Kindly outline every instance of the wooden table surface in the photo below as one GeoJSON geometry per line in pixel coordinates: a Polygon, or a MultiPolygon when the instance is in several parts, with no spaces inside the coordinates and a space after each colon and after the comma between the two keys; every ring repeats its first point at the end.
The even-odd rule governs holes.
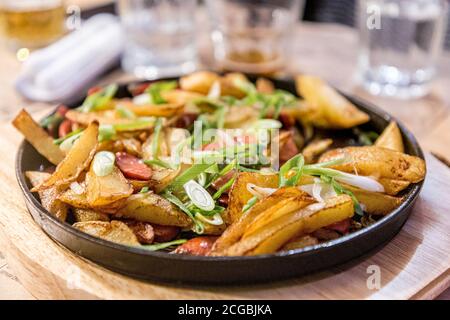
{"type": "MultiPolygon", "coordinates": [[[[421,99],[409,101],[383,98],[371,96],[355,84],[355,79],[357,55],[357,35],[353,29],[341,26],[329,24],[299,23],[292,36],[292,55],[287,72],[293,74],[302,72],[314,74],[322,77],[343,91],[359,96],[375,104],[391,113],[406,125],[416,136],[424,149],[450,160],[450,95],[448,91],[450,87],[450,53],[445,51],[439,62],[439,76],[434,83],[430,94],[421,99]]],[[[18,95],[14,88],[14,80],[20,69],[20,64],[16,59],[14,53],[0,48],[0,126],[5,126],[21,107],[25,107],[34,113],[50,106],[46,104],[27,101],[18,95]]],[[[14,271],[9,268],[2,254],[2,246],[0,242],[0,299],[29,299],[33,298],[20,284],[14,275],[14,271]]],[[[212,65],[211,46],[207,32],[200,35],[198,42],[202,62],[207,66],[212,65]]],[[[99,80],[105,82],[116,80],[127,80],[132,78],[120,71],[116,71],[99,80]]],[[[450,299],[450,291],[448,289],[440,298],[450,299]]]]}

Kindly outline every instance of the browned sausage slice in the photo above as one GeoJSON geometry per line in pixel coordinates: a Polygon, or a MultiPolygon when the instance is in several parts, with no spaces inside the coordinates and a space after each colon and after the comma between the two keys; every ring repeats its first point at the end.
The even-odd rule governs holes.
{"type": "Polygon", "coordinates": [[[154,237],[155,242],[167,242],[173,240],[178,234],[180,230],[180,228],[179,227],[171,226],[165,226],[154,224],[153,223],[154,237]]]}
{"type": "Polygon", "coordinates": [[[201,256],[205,256],[208,254],[218,237],[208,236],[202,236],[191,239],[175,249],[173,252],[179,254],[183,254],[201,256]]]}
{"type": "Polygon", "coordinates": [[[143,163],[140,159],[125,152],[116,152],[116,163],[119,168],[127,178],[139,180],[149,180],[152,175],[152,171],[150,167],[143,163]]]}

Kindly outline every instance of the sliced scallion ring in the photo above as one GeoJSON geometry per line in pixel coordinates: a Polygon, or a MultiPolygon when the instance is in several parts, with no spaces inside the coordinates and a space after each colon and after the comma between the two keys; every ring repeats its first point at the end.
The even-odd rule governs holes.
{"type": "Polygon", "coordinates": [[[252,125],[252,128],[257,129],[278,129],[282,127],[282,123],[280,121],[273,119],[261,119],[257,121],[252,125]]]}
{"type": "Polygon", "coordinates": [[[212,218],[213,219],[209,219],[201,214],[202,213],[196,213],[195,217],[202,221],[211,225],[221,225],[224,223],[220,213],[216,213],[212,218]]]}
{"type": "Polygon", "coordinates": [[[191,180],[186,183],[183,186],[188,196],[194,205],[200,209],[206,211],[212,211],[215,207],[215,203],[212,197],[200,184],[193,180],[191,180]]]}
{"type": "Polygon", "coordinates": [[[113,171],[114,167],[115,157],[114,153],[107,151],[99,151],[94,157],[92,167],[93,165],[93,170],[96,175],[100,177],[106,176],[108,175],[113,171]]]}
{"type": "Polygon", "coordinates": [[[70,150],[74,144],[80,137],[82,133],[83,132],[78,132],[78,133],[71,136],[64,140],[59,146],[59,147],[62,151],[66,153],[70,151],[70,150]]]}

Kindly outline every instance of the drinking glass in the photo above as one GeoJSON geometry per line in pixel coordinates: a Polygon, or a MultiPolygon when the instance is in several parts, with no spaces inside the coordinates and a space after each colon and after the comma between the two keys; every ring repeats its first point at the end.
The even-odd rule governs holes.
{"type": "Polygon", "coordinates": [[[294,24],[299,18],[303,9],[304,0],[205,0],[211,20],[213,30],[211,35],[214,47],[214,55],[219,67],[226,70],[239,71],[256,74],[269,74],[282,69],[289,50],[288,41],[294,24]]]}
{"type": "Polygon", "coordinates": [[[447,6],[446,0],[360,0],[360,24],[359,28],[360,36],[359,76],[362,86],[373,94],[409,99],[423,96],[429,91],[431,82],[436,73],[436,62],[441,49],[446,24],[447,6]]]}
{"type": "Polygon", "coordinates": [[[126,36],[126,45],[122,60],[122,66],[124,70],[131,73],[140,78],[153,79],[159,77],[173,76],[188,73],[194,71],[197,65],[197,52],[195,38],[195,11],[198,0],[118,0],[118,7],[121,20],[126,36]]]}
{"type": "Polygon", "coordinates": [[[4,42],[10,47],[16,49],[22,47],[34,48],[46,45],[63,35],[65,31],[65,12],[64,1],[60,0],[0,0],[0,34],[2,34],[4,42]]]}

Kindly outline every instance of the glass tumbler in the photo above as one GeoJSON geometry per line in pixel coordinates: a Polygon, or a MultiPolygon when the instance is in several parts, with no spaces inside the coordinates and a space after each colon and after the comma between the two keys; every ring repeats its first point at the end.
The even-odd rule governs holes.
{"type": "Polygon", "coordinates": [[[305,0],[205,0],[208,10],[213,30],[211,35],[214,47],[214,56],[219,68],[231,71],[238,71],[255,74],[268,74],[276,72],[283,68],[289,49],[289,39],[294,24],[301,16],[305,0]]]}
{"type": "Polygon", "coordinates": [[[118,9],[126,38],[126,45],[122,60],[122,68],[127,72],[131,73],[140,78],[151,79],[161,77],[174,76],[189,73],[195,70],[197,65],[197,51],[195,37],[196,28],[195,21],[195,12],[198,0],[118,0],[118,9]]]}
{"type": "Polygon", "coordinates": [[[360,0],[359,12],[360,19],[359,23],[360,43],[359,68],[359,77],[363,87],[371,93],[377,95],[390,96],[406,99],[424,96],[429,91],[431,82],[436,73],[436,62],[440,52],[445,32],[446,20],[448,6],[446,0],[360,0]]]}

